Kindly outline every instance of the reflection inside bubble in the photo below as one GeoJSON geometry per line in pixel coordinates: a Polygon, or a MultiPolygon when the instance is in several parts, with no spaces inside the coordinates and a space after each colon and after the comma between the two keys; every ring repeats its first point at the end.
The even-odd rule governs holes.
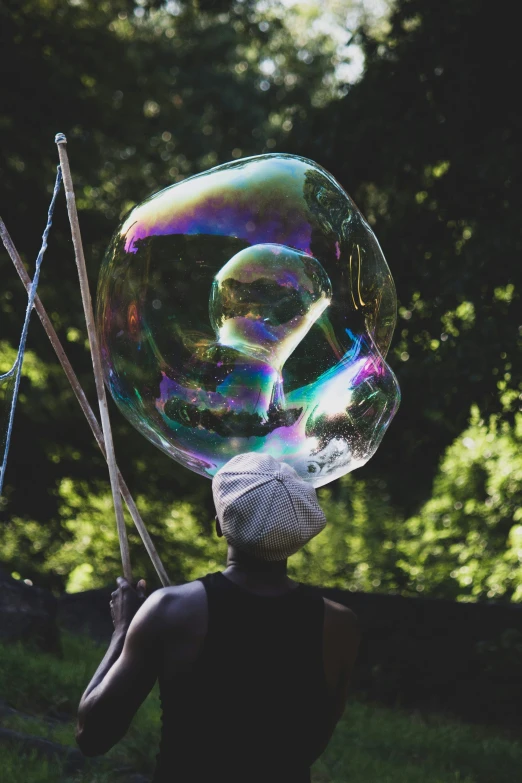
{"type": "Polygon", "coordinates": [[[132,423],[155,444],[179,462],[210,477],[231,457],[243,451],[266,451],[292,465],[305,480],[319,486],[365,463],[375,452],[398,406],[398,384],[385,359],[397,315],[393,281],[376,239],[351,200],[329,174],[308,160],[284,155],[269,155],[225,165],[169,188],[136,207],[119,227],[106,256],[99,281],[97,318],[107,382],[117,404],[132,423]]]}

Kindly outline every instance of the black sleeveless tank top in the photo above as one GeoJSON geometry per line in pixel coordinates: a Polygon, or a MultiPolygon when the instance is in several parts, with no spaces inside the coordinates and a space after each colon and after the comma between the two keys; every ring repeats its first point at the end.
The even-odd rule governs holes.
{"type": "Polygon", "coordinates": [[[323,666],[323,639],[324,601],[319,592],[303,584],[278,597],[257,596],[236,585],[218,571],[202,578],[208,601],[208,630],[202,650],[191,671],[160,685],[163,719],[160,751],[153,783],[278,783],[309,783],[311,766],[322,744],[328,708],[328,695],[323,666]]]}

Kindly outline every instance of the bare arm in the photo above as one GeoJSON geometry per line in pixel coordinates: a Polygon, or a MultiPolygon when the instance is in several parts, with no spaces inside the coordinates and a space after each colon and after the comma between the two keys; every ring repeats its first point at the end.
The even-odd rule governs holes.
{"type": "Polygon", "coordinates": [[[352,681],[353,671],[360,643],[360,628],[357,616],[351,610],[346,609],[339,619],[338,637],[339,641],[339,649],[342,650],[342,656],[340,662],[340,673],[338,683],[334,715],[334,727],[341,718],[344,712],[349,695],[352,681]]]}
{"type": "Polygon", "coordinates": [[[328,745],[337,725],[343,714],[350,691],[353,670],[359,647],[361,635],[357,616],[350,610],[343,606],[328,601],[325,608],[324,651],[324,660],[330,695],[330,710],[325,728],[323,740],[313,761],[320,757],[328,745]]]}
{"type": "Polygon", "coordinates": [[[125,603],[131,604],[133,589],[123,580],[119,580],[120,587],[116,595],[122,612],[115,622],[115,629],[108,651],[86,690],[79,704],[76,740],[84,755],[95,756],[105,753],[124,736],[134,715],[152,688],[158,676],[159,648],[160,648],[162,591],[157,591],[140,607],[129,624],[128,615],[134,613],[127,606],[127,618],[125,618],[125,603]]]}

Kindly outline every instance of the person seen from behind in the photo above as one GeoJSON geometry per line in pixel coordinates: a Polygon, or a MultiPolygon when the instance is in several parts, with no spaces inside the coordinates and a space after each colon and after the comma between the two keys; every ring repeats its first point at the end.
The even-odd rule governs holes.
{"type": "Polygon", "coordinates": [[[224,535],[228,544],[227,568],[185,584],[156,590],[145,601],[145,583],[141,579],[135,589],[121,577],[110,602],[115,632],[106,655],[82,697],[78,711],[77,742],[85,756],[103,755],[125,735],[134,715],[158,679],[162,706],[162,730],[154,783],[310,783],[310,768],[324,751],[344,711],[360,638],[357,618],[351,610],[322,597],[319,590],[296,582],[287,577],[287,559],[324,528],[326,521],[313,489],[288,465],[263,454],[249,453],[233,458],[213,477],[217,535],[224,535]]]}

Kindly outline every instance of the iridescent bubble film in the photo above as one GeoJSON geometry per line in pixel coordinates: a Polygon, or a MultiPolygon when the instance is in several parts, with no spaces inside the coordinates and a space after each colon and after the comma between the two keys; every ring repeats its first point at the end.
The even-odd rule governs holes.
{"type": "Polygon", "coordinates": [[[376,238],[352,200],[330,174],[312,161],[290,155],[270,154],[229,163],[169,187],[134,208],[116,231],[105,258],[99,279],[97,321],[107,384],[120,410],[139,431],[178,462],[209,478],[238,452],[263,451],[293,466],[304,479],[318,487],[364,464],[374,454],[398,406],[400,395],[397,380],[385,361],[396,320],[396,298],[393,280],[376,238]]]}

